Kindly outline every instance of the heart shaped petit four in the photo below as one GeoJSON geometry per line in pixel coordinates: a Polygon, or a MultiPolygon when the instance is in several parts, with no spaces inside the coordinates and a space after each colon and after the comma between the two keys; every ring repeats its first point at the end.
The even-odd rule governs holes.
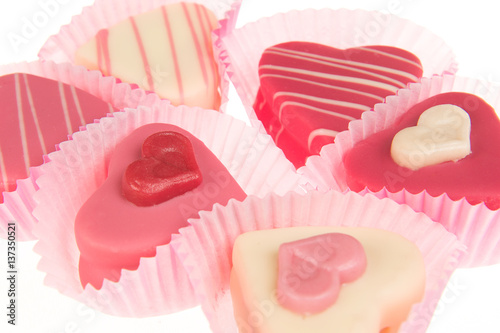
{"type": "Polygon", "coordinates": [[[500,152],[498,148],[500,141],[500,121],[493,108],[477,96],[468,93],[452,92],[435,95],[411,107],[393,126],[374,134],[355,144],[353,148],[346,152],[343,160],[346,174],[347,184],[353,191],[362,191],[365,187],[372,191],[378,191],[385,187],[391,192],[397,192],[403,189],[415,194],[425,191],[434,197],[445,193],[454,201],[465,197],[470,204],[485,203],[487,207],[493,210],[500,208],[500,179],[498,171],[500,164],[500,152]],[[418,146],[409,153],[406,163],[398,163],[398,158],[391,155],[391,148],[398,134],[414,127],[428,110],[438,107],[449,110],[451,105],[455,110],[459,108],[465,111],[470,119],[470,136],[467,124],[469,120],[463,116],[454,112],[445,113],[434,120],[445,125],[439,131],[419,142],[413,141],[418,146]],[[455,149],[458,144],[460,154],[449,154],[455,149]],[[433,163],[426,163],[430,156],[433,163]],[[468,140],[470,140],[470,154],[468,150],[468,140]]]}
{"type": "Polygon", "coordinates": [[[105,181],[83,205],[78,212],[75,222],[75,236],[80,253],[79,270],[82,285],[89,283],[99,289],[104,279],[119,281],[121,269],[136,270],[141,257],[155,257],[157,246],[170,243],[171,235],[188,224],[187,219],[197,217],[200,210],[210,210],[215,203],[226,204],[231,197],[241,201],[246,195],[224,166],[202,142],[185,130],[171,124],[150,124],[138,128],[116,146],[108,166],[108,175],[105,181]],[[130,183],[136,181],[147,185],[142,189],[146,192],[134,196],[131,202],[125,193],[130,190],[130,183]],[[143,173],[137,173],[137,168],[130,172],[130,166],[144,159],[144,155],[153,168],[143,173]],[[152,202],[148,192],[158,186],[163,189],[168,188],[167,201],[163,195],[159,201],[154,194],[152,202]],[[133,203],[139,199],[139,204],[133,203]]]}
{"type": "Polygon", "coordinates": [[[360,117],[363,112],[371,109],[377,103],[383,102],[386,96],[394,94],[397,89],[406,87],[408,83],[418,81],[422,74],[422,65],[416,56],[404,50],[387,46],[369,46],[353,48],[343,50],[319,44],[306,42],[289,42],[273,46],[265,50],[259,62],[260,87],[254,105],[255,112],[268,132],[296,167],[304,165],[306,158],[313,154],[318,154],[322,146],[333,142],[337,133],[346,130],[349,122],[360,117]]]}
{"type": "Polygon", "coordinates": [[[214,14],[201,4],[180,2],[162,6],[151,11],[128,18],[107,29],[100,30],[97,35],[79,48],[75,55],[75,63],[91,69],[99,70],[105,75],[114,76],[125,82],[136,84],[145,90],[156,92],[160,97],[168,99],[175,105],[197,106],[209,109],[218,109],[220,98],[218,90],[219,82],[218,73],[212,50],[211,33],[217,26],[217,20],[214,14]]]}
{"type": "MultiPolygon", "coordinates": [[[[0,191],[12,191],[16,189],[16,180],[28,178],[30,167],[41,165],[44,161],[43,156],[55,150],[57,144],[64,141],[82,126],[102,117],[115,110],[111,105],[90,94],[72,86],[56,81],[29,74],[15,73],[0,77],[0,99],[2,103],[0,110],[2,118],[0,125],[0,191]]],[[[4,197],[0,197],[2,203],[4,197]]]]}
{"type": "Polygon", "coordinates": [[[236,322],[241,332],[347,332],[395,332],[407,318],[412,306],[423,299],[426,276],[423,256],[415,244],[398,234],[380,229],[357,227],[294,227],[255,231],[242,234],[236,239],[233,250],[233,265],[230,284],[236,322]],[[316,306],[311,297],[318,296],[318,282],[326,272],[335,273],[339,269],[350,274],[352,279],[344,280],[338,291],[338,297],[325,303],[325,307],[319,311],[305,312],[288,306],[290,294],[279,287],[283,267],[282,260],[285,260],[288,279],[295,286],[294,290],[302,289],[302,293],[293,293],[297,301],[303,300],[301,307],[316,306]],[[283,246],[306,255],[305,260],[290,261],[280,253],[283,246]],[[342,248],[342,243],[352,245],[342,248]],[[308,249],[304,253],[304,243],[308,249]]]}

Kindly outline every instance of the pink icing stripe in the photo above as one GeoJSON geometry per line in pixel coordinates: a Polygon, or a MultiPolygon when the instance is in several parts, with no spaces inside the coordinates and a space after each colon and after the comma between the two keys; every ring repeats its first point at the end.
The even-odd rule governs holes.
{"type": "Polygon", "coordinates": [[[150,90],[154,91],[155,89],[150,67],[148,61],[145,49],[137,26],[135,21],[133,17],[130,17],[130,21],[137,41],[141,56],[148,81],[149,89],[150,90]]]}
{"type": "Polygon", "coordinates": [[[180,104],[184,104],[184,92],[182,78],[181,74],[175,46],[173,39],[170,23],[167,14],[165,7],[163,5],[162,10],[163,18],[165,23],[166,31],[168,36],[172,57],[174,64],[175,73],[179,91],[180,100],[180,104]]]}
{"type": "MultiPolygon", "coordinates": [[[[205,34],[203,34],[205,44],[205,48],[210,60],[212,55],[211,40],[211,31],[216,28],[212,26],[208,13],[207,7],[202,6],[197,6],[197,9],[203,10],[201,14],[199,14],[201,24],[202,23],[205,34]],[[204,15],[201,19],[200,15],[204,15]]],[[[213,61],[209,61],[209,66],[212,76],[215,87],[217,87],[219,83],[219,77],[216,71],[215,65],[213,61]]],[[[218,100],[218,94],[217,89],[213,89],[214,100],[218,100]]]]}
{"type": "Polygon", "coordinates": [[[96,38],[97,49],[98,63],[99,70],[105,75],[111,75],[111,61],[109,51],[109,47],[108,42],[109,32],[106,28],[98,32],[96,38]],[[103,60],[104,64],[105,67],[103,67],[103,60]]]}
{"type": "Polygon", "coordinates": [[[188,11],[185,3],[182,3],[182,5],[191,33],[196,49],[203,76],[205,85],[208,85],[208,76],[206,67],[203,58],[203,53],[200,44],[199,40],[197,38],[196,34],[190,15],[188,11]]]}

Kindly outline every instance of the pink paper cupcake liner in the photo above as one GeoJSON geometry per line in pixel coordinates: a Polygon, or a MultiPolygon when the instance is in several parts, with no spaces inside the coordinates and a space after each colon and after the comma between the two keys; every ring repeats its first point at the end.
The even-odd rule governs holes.
{"type": "MultiPolygon", "coordinates": [[[[16,73],[25,73],[59,81],[73,86],[91,94],[114,106],[116,109],[135,108],[140,105],[148,106],[157,105],[160,101],[156,94],[148,93],[141,89],[132,89],[130,85],[122,83],[117,83],[115,79],[110,77],[103,77],[99,71],[89,71],[83,67],[69,64],[57,64],[51,61],[33,61],[0,66],[0,76],[16,73]]],[[[32,197],[37,188],[36,181],[40,172],[36,166],[30,169],[30,176],[26,179],[17,180],[17,189],[12,192],[4,192],[4,203],[0,203],[0,237],[6,237],[7,223],[15,221],[16,225],[16,236],[18,240],[34,240],[31,230],[36,223],[36,219],[31,214],[35,204],[32,197]]],[[[167,100],[160,103],[168,104],[167,100]]]]}
{"type": "MultiPolygon", "coordinates": [[[[396,119],[412,106],[432,96],[446,92],[464,92],[474,94],[482,98],[496,110],[500,110],[500,85],[490,82],[448,75],[422,79],[420,83],[410,84],[409,88],[398,91],[397,96],[388,97],[386,102],[375,106],[375,112],[365,113],[361,120],[351,122],[349,130],[338,135],[335,143],[323,147],[320,156],[313,156],[308,159],[305,166],[298,170],[308,181],[312,186],[322,191],[333,189],[341,191],[348,190],[342,159],[344,154],[358,142],[392,125],[396,119]]],[[[460,263],[464,267],[473,267],[500,263],[500,211],[494,211],[488,208],[483,204],[471,205],[464,199],[453,201],[445,194],[435,197],[424,191],[420,193],[411,193],[405,190],[399,191],[394,193],[385,188],[373,194],[381,198],[388,197],[399,203],[407,204],[417,212],[423,212],[435,221],[440,223],[449,231],[457,235],[458,239],[466,244],[468,248],[468,256],[460,263]]],[[[362,193],[374,192],[365,189],[362,193]]]]}
{"type": "Polygon", "coordinates": [[[84,202],[105,180],[107,163],[115,146],[136,128],[149,123],[168,123],[176,125],[190,132],[203,142],[221,161],[247,194],[261,197],[271,192],[283,194],[290,191],[305,192],[299,185],[300,180],[293,167],[280,150],[273,145],[270,137],[234,118],[214,111],[196,108],[178,107],[159,103],[151,108],[144,107],[134,110],[129,109],[101,119],[98,123],[87,125],[86,130],[75,133],[72,140],[60,143],[60,150],[48,155],[51,161],[41,166],[41,174],[37,181],[39,189],[35,196],[37,204],[33,215],[40,221],[35,225],[34,233],[39,239],[34,250],[42,256],[38,268],[46,273],[45,284],[96,309],[106,313],[119,316],[142,317],[170,313],[195,305],[196,299],[186,271],[171,250],[170,244],[157,247],[157,255],[153,258],[142,258],[136,271],[123,270],[121,279],[116,283],[105,280],[102,288],[98,291],[90,285],[82,289],[78,274],[79,251],[76,242],[73,228],[76,214],[84,202]]]}
{"type": "Polygon", "coordinates": [[[385,45],[398,47],[410,51],[420,59],[424,69],[423,76],[427,77],[447,73],[455,73],[457,69],[454,54],[444,41],[426,29],[407,20],[391,14],[374,11],[340,9],[341,10],[325,9],[319,10],[309,9],[301,11],[292,11],[261,19],[234,30],[216,31],[217,37],[215,45],[222,64],[241,98],[253,126],[263,128],[252,107],[259,87],[258,64],[262,54],[265,49],[276,44],[289,41],[309,41],[343,49],[365,45],[385,45]]]}
{"type": "MultiPolygon", "coordinates": [[[[47,60],[51,60],[57,63],[66,62],[74,63],[74,56],[78,48],[96,35],[99,30],[110,27],[129,17],[144,13],[164,5],[181,2],[183,0],[147,0],[143,1],[127,0],[96,0],[93,5],[83,8],[82,13],[73,17],[70,23],[62,27],[56,35],[51,36],[41,48],[38,55],[42,59],[47,60]]],[[[225,33],[227,33],[234,28],[240,6],[242,0],[193,0],[188,2],[201,4],[211,10],[219,20],[219,29],[225,33]]],[[[228,98],[229,81],[225,80],[221,80],[221,93],[222,97],[221,110],[224,111],[228,98]]],[[[218,69],[222,74],[222,68],[218,69]]]]}
{"type": "Polygon", "coordinates": [[[229,278],[232,265],[231,258],[233,244],[237,236],[249,231],[300,226],[340,226],[380,228],[400,234],[416,244],[424,256],[427,278],[425,294],[423,301],[414,305],[408,319],[401,327],[399,332],[424,332],[430,321],[438,301],[451,274],[457,266],[465,250],[465,246],[457,240],[456,236],[448,232],[439,224],[432,221],[425,215],[416,213],[408,207],[387,199],[379,199],[371,195],[362,196],[354,192],[344,193],[333,191],[322,193],[313,191],[303,195],[289,193],[284,196],[271,194],[263,198],[249,197],[242,202],[231,201],[224,207],[217,204],[211,212],[203,212],[198,219],[191,221],[191,225],[180,230],[181,235],[172,242],[174,249],[189,273],[197,295],[213,331],[227,333],[238,332],[234,317],[229,287],[229,278]]]}

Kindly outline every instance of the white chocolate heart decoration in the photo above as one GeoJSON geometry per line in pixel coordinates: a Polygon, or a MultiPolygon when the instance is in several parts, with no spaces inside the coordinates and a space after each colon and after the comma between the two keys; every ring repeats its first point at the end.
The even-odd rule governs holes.
{"type": "Polygon", "coordinates": [[[393,159],[398,165],[414,170],[448,161],[458,161],[471,153],[470,142],[470,119],[468,113],[460,107],[450,104],[441,104],[430,108],[423,112],[420,116],[416,126],[405,128],[400,131],[394,136],[391,147],[391,155],[393,159]]]}

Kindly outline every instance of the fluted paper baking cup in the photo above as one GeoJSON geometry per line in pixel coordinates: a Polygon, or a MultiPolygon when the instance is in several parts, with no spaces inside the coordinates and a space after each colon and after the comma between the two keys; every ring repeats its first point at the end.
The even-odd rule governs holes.
{"type": "MultiPolygon", "coordinates": [[[[320,156],[313,156],[308,159],[305,166],[298,170],[309,182],[312,186],[322,191],[333,189],[343,191],[348,190],[345,173],[342,160],[345,153],[357,143],[373,134],[391,126],[407,110],[414,105],[432,96],[447,92],[462,92],[474,94],[482,98],[490,105],[499,112],[500,108],[500,85],[482,80],[447,75],[423,79],[420,83],[410,84],[409,88],[398,91],[397,96],[388,97],[386,102],[375,106],[375,112],[365,113],[361,119],[350,123],[349,131],[341,133],[337,136],[335,143],[323,147],[320,156]]],[[[466,199],[452,200],[445,194],[435,197],[424,191],[420,193],[411,193],[405,189],[394,193],[385,188],[374,194],[379,197],[388,197],[399,203],[407,204],[417,212],[423,212],[435,221],[439,222],[448,230],[456,235],[468,248],[468,256],[460,263],[464,267],[473,267],[500,263],[500,211],[487,208],[483,203],[476,205],[469,204],[466,199]]],[[[366,189],[363,193],[372,192],[366,189]]]]}
{"type": "Polygon", "coordinates": [[[391,14],[374,11],[339,9],[340,10],[326,9],[317,10],[310,9],[299,11],[293,11],[279,14],[250,23],[240,28],[228,31],[218,31],[216,47],[220,60],[243,102],[253,126],[262,127],[252,107],[259,87],[258,64],[262,54],[265,49],[276,44],[291,41],[306,41],[318,43],[342,49],[367,45],[384,45],[393,46],[410,51],[419,58],[423,66],[423,76],[430,76],[456,72],[457,66],[453,52],[442,39],[426,29],[410,21],[391,14]]]}
{"type": "Polygon", "coordinates": [[[181,229],[180,236],[172,242],[174,249],[189,273],[196,292],[213,331],[219,333],[228,333],[237,332],[237,326],[233,314],[229,283],[232,264],[231,258],[234,241],[240,235],[249,231],[302,226],[334,226],[379,228],[397,233],[415,243],[423,255],[426,269],[426,284],[425,295],[422,302],[414,305],[408,319],[401,327],[399,332],[424,332],[430,321],[438,301],[451,274],[457,266],[465,250],[465,246],[453,234],[448,232],[439,224],[432,221],[425,215],[416,213],[405,205],[400,205],[389,199],[380,199],[368,194],[364,196],[351,192],[345,194],[335,191],[324,193],[313,191],[304,195],[289,193],[284,196],[271,194],[263,198],[249,197],[242,202],[230,201],[226,206],[216,205],[211,212],[202,212],[199,219],[192,220],[190,226],[181,229]]]}
{"type": "MultiPolygon", "coordinates": [[[[38,56],[42,59],[47,60],[51,60],[57,63],[66,62],[74,63],[74,57],[78,48],[96,35],[99,30],[112,27],[114,25],[130,17],[150,11],[161,6],[180,2],[183,0],[147,0],[143,1],[127,0],[96,0],[94,4],[83,8],[82,12],[78,15],[74,16],[69,24],[63,26],[58,33],[50,37],[42,47],[39,52],[38,56]]],[[[213,12],[219,21],[219,27],[222,31],[227,32],[233,29],[236,23],[237,15],[241,4],[241,0],[193,0],[189,2],[201,4],[213,12]]],[[[222,99],[221,110],[225,110],[225,105],[228,99],[229,82],[226,80],[221,80],[221,97],[222,99]]]]}
{"type": "Polygon", "coordinates": [[[41,174],[37,181],[39,189],[35,196],[37,204],[33,214],[39,220],[34,229],[34,233],[39,239],[34,250],[42,256],[38,268],[46,273],[45,284],[96,309],[106,313],[120,316],[141,317],[170,313],[196,304],[193,290],[185,270],[173,253],[169,244],[157,247],[157,255],[152,258],[142,258],[139,267],[136,271],[123,270],[120,280],[116,283],[105,280],[102,288],[98,291],[89,285],[82,289],[78,274],[79,251],[76,242],[73,228],[76,215],[81,206],[105,180],[108,162],[115,146],[136,128],[149,123],[169,123],[187,130],[203,142],[221,161],[246,193],[262,197],[271,192],[283,194],[289,191],[304,192],[299,185],[299,178],[293,167],[280,150],[273,145],[271,139],[232,117],[211,110],[183,107],[174,107],[160,103],[155,107],[150,108],[128,109],[86,126],[86,130],[73,134],[73,140],[60,143],[60,150],[49,155],[51,161],[41,166],[41,174]]]}
{"type": "MultiPolygon", "coordinates": [[[[69,64],[57,64],[51,61],[33,61],[0,66],[0,76],[16,73],[26,73],[58,81],[73,86],[93,95],[112,105],[119,110],[127,107],[134,108],[140,105],[151,106],[160,103],[168,104],[168,101],[161,101],[155,94],[147,93],[141,89],[132,89],[130,85],[118,82],[112,77],[103,77],[99,71],[89,71],[83,67],[69,64]]],[[[30,176],[26,179],[17,180],[17,190],[10,192],[3,192],[4,202],[0,204],[0,237],[5,237],[8,222],[16,222],[16,236],[18,240],[34,240],[31,230],[37,220],[31,215],[34,206],[33,195],[37,189],[36,180],[40,172],[35,166],[30,169],[30,176]]]]}

